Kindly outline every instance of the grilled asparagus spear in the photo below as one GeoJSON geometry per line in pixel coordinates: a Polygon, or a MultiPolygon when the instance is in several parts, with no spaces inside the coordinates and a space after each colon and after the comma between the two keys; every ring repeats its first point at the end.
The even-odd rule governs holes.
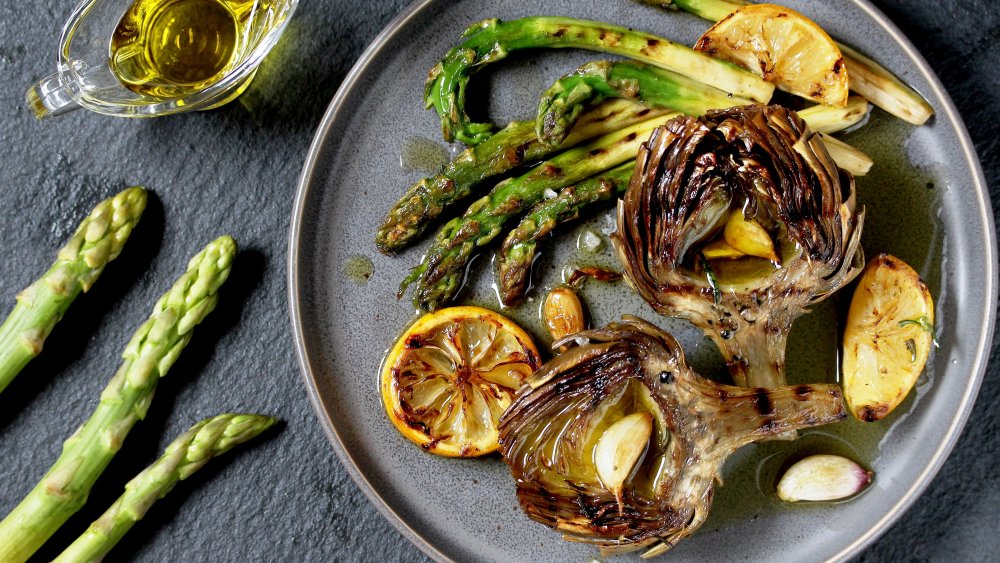
{"type": "Polygon", "coordinates": [[[440,116],[444,138],[449,141],[456,139],[473,146],[486,140],[492,132],[492,124],[471,122],[465,112],[464,97],[470,75],[483,66],[503,59],[512,51],[528,48],[581,48],[621,55],[680,73],[737,96],[760,102],[768,102],[775,88],[756,75],[730,63],[718,60],[660,37],[605,23],[564,17],[528,17],[510,21],[490,19],[472,25],[463,34],[464,41],[449,51],[430,72],[425,88],[425,106],[434,109],[440,116]]]}
{"type": "Polygon", "coordinates": [[[838,167],[849,172],[855,176],[865,176],[873,165],[873,160],[866,154],[862,151],[845,142],[825,134],[821,133],[822,139],[828,152],[838,167]]]}
{"type": "Polygon", "coordinates": [[[45,340],[79,294],[88,291],[102,273],[105,266],[119,255],[145,208],[147,197],[146,191],[140,187],[131,187],[99,203],[79,226],[74,234],[59,252],[55,261],[47,272],[18,295],[17,304],[0,328],[0,393],[4,390],[28,363],[42,351],[45,340]]]}
{"type": "Polygon", "coordinates": [[[811,130],[823,133],[832,133],[844,130],[862,121],[868,114],[870,106],[867,100],[860,96],[850,96],[845,107],[841,107],[819,104],[800,110],[796,113],[809,125],[811,130]]]}
{"type": "MultiPolygon", "coordinates": [[[[922,96],[872,59],[837,41],[847,68],[850,89],[889,113],[915,125],[922,125],[935,113],[933,109],[922,96]]],[[[711,21],[721,20],[734,11],[750,3],[745,0],[638,0],[644,3],[663,7],[680,9],[711,21]]]]}
{"type": "Polygon", "coordinates": [[[673,72],[640,63],[626,62],[595,61],[587,63],[556,81],[542,96],[536,118],[536,136],[545,144],[556,145],[562,142],[578,117],[586,107],[609,98],[635,98],[650,107],[663,108],[695,116],[701,115],[711,109],[721,109],[736,105],[749,105],[754,101],[736,97],[673,72]]]}
{"type": "Polygon", "coordinates": [[[852,90],[868,99],[874,104],[891,114],[915,125],[922,125],[934,114],[934,110],[922,96],[886,69],[870,58],[847,46],[837,42],[848,70],[849,85],[852,90]]]}
{"type": "Polygon", "coordinates": [[[191,339],[193,330],[216,306],[218,289],[228,277],[237,246],[230,237],[224,236],[212,242],[189,262],[187,270],[156,303],[151,317],[140,326],[124,350],[122,364],[101,395],[100,402],[91,417],[64,443],[62,453],[40,482],[0,524],[0,562],[24,562],[84,504],[92,486],[120,448],[134,424],[145,417],[159,379],[164,376],[191,339]]]}
{"type": "Polygon", "coordinates": [[[610,133],[664,113],[667,110],[653,109],[630,100],[616,99],[596,106],[584,112],[570,133],[557,148],[538,142],[533,122],[515,121],[479,145],[467,149],[436,175],[421,180],[409,188],[386,215],[375,236],[376,245],[383,253],[390,254],[407,246],[423,233],[427,225],[441,214],[446,206],[470,195],[477,184],[486,179],[506,172],[524,163],[539,160],[561,150],[598,136],[610,133]]]}
{"type": "Polygon", "coordinates": [[[271,417],[254,414],[223,414],[199,422],[169,445],[161,458],[141,472],[125,486],[125,491],[102,516],[56,558],[55,562],[62,563],[99,561],[113,548],[136,522],[142,519],[155,502],[166,495],[179,481],[187,478],[207,463],[212,458],[223,454],[236,446],[252,439],[272,426],[277,421],[271,417]]]}
{"type": "Polygon", "coordinates": [[[677,9],[685,11],[711,21],[718,21],[724,18],[734,11],[752,2],[748,0],[638,0],[639,2],[664,8],[677,9]]]}
{"type": "Polygon", "coordinates": [[[602,174],[561,190],[557,196],[537,204],[508,235],[496,256],[496,274],[500,296],[505,306],[515,305],[522,300],[529,284],[529,276],[538,241],[550,234],[558,225],[578,219],[583,210],[621,196],[626,192],[635,164],[633,159],[602,174]]]}
{"type": "MultiPolygon", "coordinates": [[[[564,189],[554,198],[540,202],[526,214],[517,227],[508,234],[495,258],[498,291],[504,304],[511,307],[524,299],[529,283],[529,277],[539,241],[549,235],[557,226],[578,218],[590,209],[625,193],[631,176],[633,163],[630,162],[604,174],[564,189]]],[[[813,130],[828,133],[843,130],[857,123],[867,115],[869,104],[862,98],[853,95],[845,108],[823,105],[816,105],[798,112],[813,130]]],[[[824,136],[827,148],[838,165],[856,175],[863,175],[871,165],[871,159],[861,151],[835,139],[824,136]]]]}
{"type": "MultiPolygon", "coordinates": [[[[674,73],[639,63],[598,61],[585,64],[575,71],[561,78],[543,94],[536,117],[536,132],[540,140],[547,143],[559,143],[580,113],[590,104],[609,98],[635,99],[649,107],[673,110],[695,116],[701,115],[711,109],[720,109],[737,105],[749,105],[751,101],[733,97],[715,89],[699,84],[674,73]]],[[[868,102],[860,96],[851,96],[844,108],[821,105],[810,107],[799,112],[815,131],[826,132],[836,131],[858,122],[868,114],[868,102]]]]}
{"type": "Polygon", "coordinates": [[[399,296],[403,294],[407,286],[416,281],[413,299],[415,306],[422,310],[434,310],[450,300],[460,287],[465,269],[475,249],[493,240],[508,220],[545,198],[546,192],[550,193],[604,171],[635,157],[641,144],[648,138],[653,129],[667,121],[673,115],[658,117],[597,139],[585,145],[571,149],[537,165],[524,175],[501,182],[487,195],[473,203],[463,216],[453,219],[440,230],[432,246],[420,264],[414,268],[401,285],[399,296]]]}

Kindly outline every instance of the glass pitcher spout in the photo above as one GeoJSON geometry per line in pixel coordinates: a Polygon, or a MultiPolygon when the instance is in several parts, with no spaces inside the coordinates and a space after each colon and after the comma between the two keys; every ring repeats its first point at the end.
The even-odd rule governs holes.
{"type": "Polygon", "coordinates": [[[81,107],[76,100],[82,90],[78,82],[68,80],[65,72],[61,71],[49,75],[30,87],[25,94],[25,102],[36,118],[40,120],[51,116],[59,115],[81,107]]]}
{"type": "Polygon", "coordinates": [[[24,95],[24,100],[37,120],[72,111],[80,107],[73,94],[75,84],[64,86],[58,72],[47,76],[31,86],[24,95]]]}
{"type": "Polygon", "coordinates": [[[25,95],[25,102],[36,118],[41,119],[62,114],[83,107],[99,112],[101,107],[116,104],[113,92],[121,87],[107,68],[106,64],[91,66],[80,60],[59,63],[57,72],[44,78],[29,88],[25,95]]]}
{"type": "Polygon", "coordinates": [[[86,63],[82,61],[73,61],[69,63],[59,63],[59,70],[38,81],[25,92],[24,100],[28,107],[38,120],[68,112],[81,107],[80,100],[86,93],[97,91],[108,85],[102,84],[99,69],[88,68],[86,63]]]}

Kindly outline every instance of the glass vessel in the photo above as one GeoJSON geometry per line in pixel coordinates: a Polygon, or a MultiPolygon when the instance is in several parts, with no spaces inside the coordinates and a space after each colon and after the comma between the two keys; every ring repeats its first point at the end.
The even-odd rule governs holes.
{"type": "Polygon", "coordinates": [[[234,99],[248,86],[263,58],[278,40],[297,4],[297,0],[84,0],[74,10],[63,28],[56,71],[28,89],[25,102],[39,120],[81,107],[103,114],[130,117],[148,117],[216,107],[234,99]]]}

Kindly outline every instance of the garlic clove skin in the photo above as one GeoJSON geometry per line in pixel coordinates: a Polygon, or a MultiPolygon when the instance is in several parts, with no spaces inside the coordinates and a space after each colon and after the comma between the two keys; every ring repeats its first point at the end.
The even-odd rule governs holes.
{"type": "Polygon", "coordinates": [[[583,306],[575,291],[568,287],[558,287],[551,290],[546,297],[542,307],[542,314],[543,320],[553,340],[557,341],[568,335],[582,331],[585,327],[583,306]]]}
{"type": "Polygon", "coordinates": [[[790,502],[807,501],[831,501],[843,499],[854,495],[862,491],[872,482],[873,474],[853,461],[841,456],[825,454],[808,456],[789,467],[780,480],[777,487],[777,494],[782,500],[790,502]]]}
{"type": "Polygon", "coordinates": [[[621,495],[624,483],[646,449],[653,430],[653,416],[647,412],[639,412],[624,417],[609,426],[601,436],[594,449],[594,458],[597,475],[608,490],[613,493],[621,506],[621,495]]]}

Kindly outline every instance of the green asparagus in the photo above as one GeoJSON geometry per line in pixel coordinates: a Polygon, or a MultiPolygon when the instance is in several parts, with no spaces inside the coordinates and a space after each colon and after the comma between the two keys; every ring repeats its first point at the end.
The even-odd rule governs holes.
{"type": "Polygon", "coordinates": [[[633,159],[600,175],[563,189],[556,197],[538,203],[507,236],[496,256],[496,270],[498,290],[505,306],[514,306],[522,300],[529,284],[529,277],[538,241],[549,235],[558,225],[578,219],[582,210],[621,196],[626,192],[635,164],[633,159]]]}
{"type": "Polygon", "coordinates": [[[404,248],[421,235],[429,223],[438,217],[448,205],[470,195],[474,187],[486,179],[506,172],[524,163],[535,161],[594,137],[610,133],[664,113],[665,110],[651,109],[630,100],[616,99],[596,106],[584,113],[563,143],[555,148],[539,142],[532,122],[516,121],[477,146],[468,148],[435,176],[423,179],[410,187],[387,214],[375,236],[376,244],[382,253],[391,254],[404,248]]]}
{"type": "Polygon", "coordinates": [[[93,523],[83,534],[54,560],[60,563],[100,561],[137,522],[142,519],[154,503],[165,496],[177,483],[193,474],[214,457],[221,455],[238,445],[252,439],[272,426],[277,421],[271,417],[254,414],[223,414],[199,422],[169,445],[161,458],[141,472],[125,486],[125,491],[100,518],[93,523]]]}
{"type": "Polygon", "coordinates": [[[462,217],[455,218],[443,227],[421,263],[413,269],[401,285],[399,297],[413,281],[417,281],[413,297],[414,305],[420,310],[434,310],[451,299],[460,287],[465,269],[475,249],[493,240],[501,231],[503,224],[543,199],[546,195],[634,158],[641,145],[655,128],[669,120],[672,115],[655,118],[597,139],[585,145],[571,149],[537,165],[524,175],[501,182],[487,195],[473,203],[462,217]]]}
{"type": "Polygon", "coordinates": [[[730,63],[716,59],[656,36],[605,23],[562,17],[529,17],[505,22],[493,18],[472,25],[463,34],[464,42],[450,50],[430,72],[425,88],[426,107],[434,109],[440,116],[444,138],[449,141],[456,139],[473,146],[486,140],[492,132],[492,124],[471,122],[465,112],[465,93],[470,74],[486,65],[503,59],[512,51],[528,48],[581,48],[621,55],[680,73],[740,97],[762,102],[769,101],[775,87],[756,75],[730,63]]]}
{"type": "MultiPolygon", "coordinates": [[[[561,191],[557,197],[540,202],[524,216],[518,226],[508,234],[495,258],[497,286],[501,299],[506,306],[512,306],[523,300],[530,282],[529,278],[532,264],[536,256],[538,243],[552,232],[557,226],[576,219],[593,207],[625,193],[631,176],[633,163],[630,162],[604,174],[599,178],[592,178],[561,191]]],[[[845,108],[823,105],[816,105],[798,112],[812,129],[826,133],[840,131],[858,123],[868,114],[869,104],[862,97],[852,96],[845,108]]],[[[857,175],[864,175],[872,165],[871,159],[861,151],[842,142],[824,135],[823,139],[831,156],[840,167],[857,175]]]]}
{"type": "Polygon", "coordinates": [[[100,402],[91,417],[64,443],[62,453],[40,482],[0,524],[0,561],[7,563],[25,561],[84,504],[92,486],[119,449],[134,424],[145,417],[159,379],[165,375],[192,337],[192,331],[216,306],[218,289],[227,279],[236,250],[235,241],[224,235],[211,243],[190,261],[187,270],[156,303],[151,317],[139,327],[122,354],[123,362],[101,395],[100,402]]]}
{"type": "Polygon", "coordinates": [[[585,108],[608,98],[630,98],[638,100],[650,107],[663,108],[695,116],[701,115],[711,109],[721,109],[737,105],[747,105],[755,102],[736,97],[673,72],[640,63],[624,62],[596,61],[585,64],[556,81],[543,95],[539,105],[536,120],[536,135],[544,144],[557,145],[562,142],[578,117],[585,108]]]}
{"type": "Polygon", "coordinates": [[[55,261],[47,272],[18,295],[16,305],[0,328],[0,393],[4,390],[28,363],[42,351],[45,340],[79,294],[88,291],[102,273],[106,264],[118,256],[144,211],[147,199],[146,191],[140,187],[131,187],[98,204],[59,252],[55,261]]]}
{"type": "MultiPolygon", "coordinates": [[[[889,113],[915,125],[922,125],[934,114],[934,110],[922,96],[890,72],[875,61],[842,43],[837,42],[847,68],[850,89],[889,113]]],[[[734,11],[750,3],[746,0],[638,0],[644,3],[669,8],[681,9],[711,21],[721,20],[734,11]]]]}

